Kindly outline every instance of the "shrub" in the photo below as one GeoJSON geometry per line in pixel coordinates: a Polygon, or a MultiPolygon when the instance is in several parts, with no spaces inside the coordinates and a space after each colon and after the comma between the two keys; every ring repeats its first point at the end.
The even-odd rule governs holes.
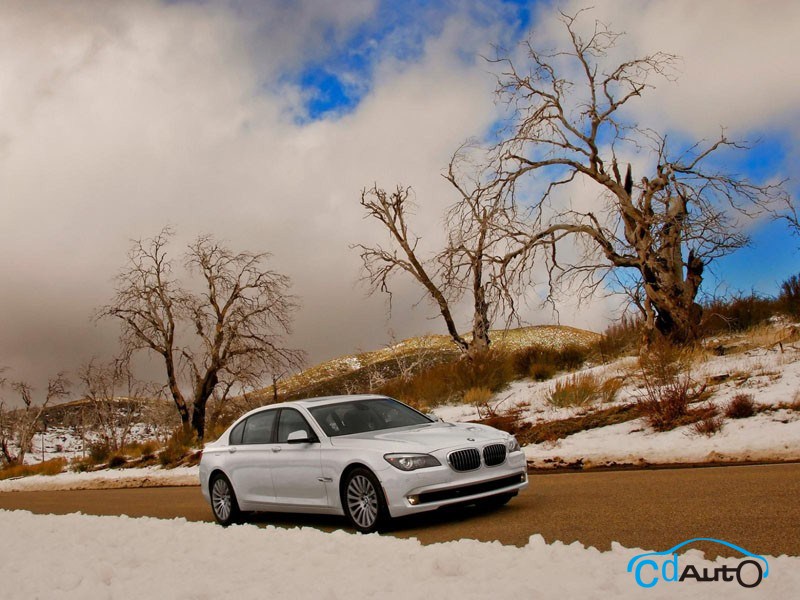
{"type": "Polygon", "coordinates": [[[536,380],[541,381],[548,379],[561,370],[574,370],[582,366],[590,354],[590,350],[586,347],[574,344],[565,346],[559,350],[543,346],[535,345],[524,348],[511,354],[510,359],[514,373],[520,377],[530,377],[536,380]]]}
{"type": "Polygon", "coordinates": [[[488,404],[493,395],[492,391],[485,387],[474,387],[466,391],[463,398],[464,403],[475,406],[477,408],[479,416],[482,418],[493,416],[494,412],[488,404]]]}
{"type": "Polygon", "coordinates": [[[89,444],[87,461],[91,464],[96,465],[106,462],[110,454],[110,449],[107,443],[101,442],[89,444]]]}
{"type": "Polygon", "coordinates": [[[595,376],[589,373],[583,373],[574,375],[556,382],[555,386],[548,396],[548,402],[554,406],[561,408],[579,406],[583,406],[600,398],[600,384],[595,376]]]}
{"type": "Polygon", "coordinates": [[[641,318],[623,315],[619,322],[610,324],[603,333],[598,341],[591,346],[592,353],[598,356],[601,362],[608,362],[622,356],[636,351],[641,344],[643,337],[643,327],[644,323],[641,318]]]}
{"type": "Polygon", "coordinates": [[[640,373],[644,384],[644,392],[638,400],[641,412],[647,423],[656,431],[666,431],[682,425],[694,422],[699,418],[695,412],[690,414],[689,405],[702,399],[705,393],[706,385],[699,386],[693,383],[687,372],[691,359],[690,350],[672,345],[665,341],[661,340],[654,343],[640,355],[639,362],[640,373]]]}
{"type": "Polygon", "coordinates": [[[0,480],[33,475],[55,475],[61,473],[67,464],[66,460],[62,458],[53,459],[34,464],[11,465],[0,470],[0,480]]]}
{"type": "Polygon", "coordinates": [[[540,363],[536,362],[536,363],[531,364],[528,373],[529,377],[536,381],[545,381],[553,377],[557,371],[555,365],[548,363],[540,363]]]}
{"type": "Polygon", "coordinates": [[[725,416],[735,419],[747,418],[756,414],[756,408],[753,396],[750,394],[740,393],[735,395],[725,410],[725,416]]]}
{"type": "Polygon", "coordinates": [[[708,409],[700,419],[692,424],[692,431],[699,435],[711,436],[721,431],[723,424],[723,419],[717,413],[716,407],[712,409],[708,409]]]}
{"type": "Polygon", "coordinates": [[[781,283],[778,301],[780,308],[788,314],[794,317],[800,316],[800,275],[793,275],[781,283]]]}
{"type": "Polygon", "coordinates": [[[163,450],[158,454],[158,458],[161,465],[166,467],[178,464],[182,459],[188,455],[197,441],[194,431],[189,428],[178,427],[174,430],[172,435],[166,444],[163,450]]]}
{"type": "Polygon", "coordinates": [[[108,468],[118,468],[126,464],[127,461],[124,455],[116,453],[109,457],[108,464],[108,468]]]}
{"type": "Polygon", "coordinates": [[[703,310],[703,317],[700,328],[701,333],[706,336],[733,331],[742,331],[765,322],[780,311],[780,304],[778,300],[761,296],[752,293],[748,295],[741,295],[718,299],[714,299],[704,305],[703,310]]]}

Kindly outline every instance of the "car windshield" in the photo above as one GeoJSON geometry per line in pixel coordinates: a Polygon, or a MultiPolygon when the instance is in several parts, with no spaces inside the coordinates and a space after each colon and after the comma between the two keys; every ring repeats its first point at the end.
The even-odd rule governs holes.
{"type": "Polygon", "coordinates": [[[432,420],[415,410],[395,400],[387,398],[372,399],[330,404],[309,409],[311,413],[328,436],[333,437],[416,425],[429,424],[432,420]]]}

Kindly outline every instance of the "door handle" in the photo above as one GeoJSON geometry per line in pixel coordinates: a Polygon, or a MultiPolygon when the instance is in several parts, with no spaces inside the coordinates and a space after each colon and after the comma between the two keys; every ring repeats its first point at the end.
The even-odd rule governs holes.
{"type": "Polygon", "coordinates": [[[272,447],[272,452],[275,453],[279,452],[283,449],[279,447],[272,447]]]}
{"type": "Polygon", "coordinates": [[[228,451],[230,452],[228,453],[234,453],[238,450],[237,449],[234,445],[234,447],[229,447],[228,451]]]}

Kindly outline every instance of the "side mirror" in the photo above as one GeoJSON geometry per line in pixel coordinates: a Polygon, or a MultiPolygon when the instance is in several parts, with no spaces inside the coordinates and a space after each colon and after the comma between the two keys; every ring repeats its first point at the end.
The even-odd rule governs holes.
{"type": "Polygon", "coordinates": [[[287,438],[287,443],[291,444],[312,443],[317,441],[315,438],[310,436],[309,433],[303,430],[298,430],[290,433],[287,438]]]}

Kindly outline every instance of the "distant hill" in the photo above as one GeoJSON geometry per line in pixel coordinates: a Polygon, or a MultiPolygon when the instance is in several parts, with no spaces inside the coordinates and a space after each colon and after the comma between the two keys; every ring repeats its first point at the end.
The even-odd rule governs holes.
{"type": "MultiPolygon", "coordinates": [[[[456,359],[461,354],[448,335],[427,335],[407,339],[379,350],[346,355],[318,364],[279,382],[278,391],[280,401],[332,394],[349,393],[366,389],[372,378],[390,379],[405,371],[456,359]]],[[[600,338],[598,333],[566,326],[545,325],[491,332],[492,347],[500,350],[513,351],[535,345],[558,349],[571,345],[588,346],[600,338]]],[[[247,395],[246,404],[257,405],[271,402],[274,396],[272,388],[264,388],[247,395]]]]}

